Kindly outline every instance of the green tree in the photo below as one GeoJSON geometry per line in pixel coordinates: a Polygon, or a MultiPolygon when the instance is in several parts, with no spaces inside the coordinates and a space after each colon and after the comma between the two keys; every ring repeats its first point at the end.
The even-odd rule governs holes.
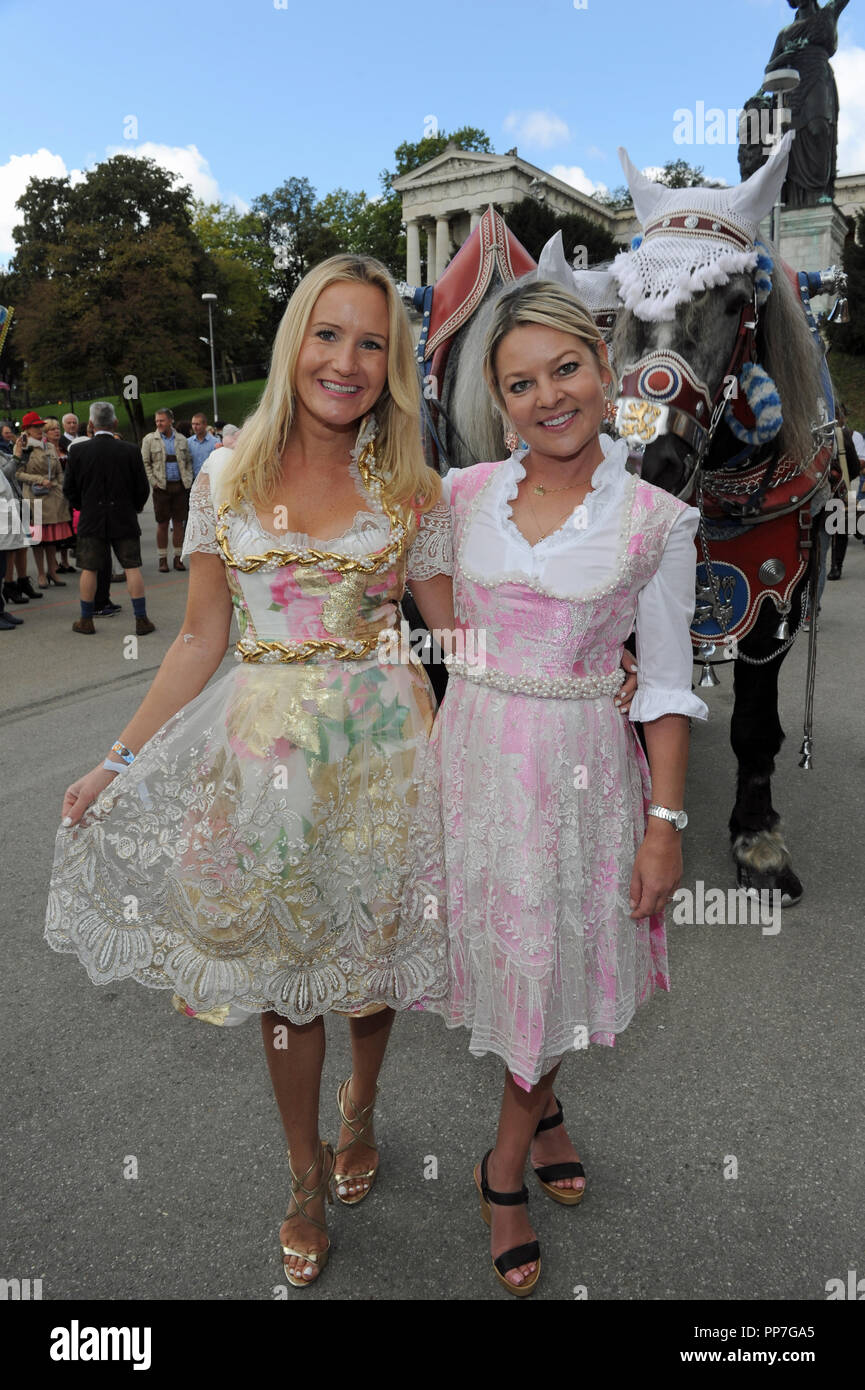
{"type": "Polygon", "coordinates": [[[847,294],[850,317],[849,323],[828,325],[830,343],[842,352],[857,356],[865,356],[865,207],[856,213],[856,238],[848,237],[844,248],[843,265],[848,278],[847,294]]]}
{"type": "MultiPolygon", "coordinates": [[[[703,166],[692,166],[682,159],[667,161],[662,170],[654,176],[656,182],[671,188],[682,188],[702,185],[713,188],[725,187],[724,183],[705,178],[703,166]]],[[[633,207],[632,200],[627,184],[618,186],[608,193],[597,193],[592,195],[596,201],[614,211],[633,207]]]]}
{"type": "Polygon", "coordinates": [[[272,259],[266,245],[260,220],[253,212],[243,214],[229,205],[220,203],[206,204],[199,201],[193,207],[193,230],[206,256],[206,263],[211,278],[210,289],[218,295],[216,341],[224,365],[227,360],[235,364],[262,358],[269,348],[270,307],[266,287],[272,259]]]}
{"type": "Polygon", "coordinates": [[[16,300],[16,349],[28,362],[28,385],[38,390],[98,377],[124,396],[133,428],[139,436],[144,424],[139,395],[148,379],[173,373],[196,385],[206,380],[206,351],[199,341],[205,256],[192,228],[189,190],[154,162],[120,154],[96,166],[74,188],[67,180],[32,180],[17,204],[23,219],[12,231],[17,248],[9,269],[16,300]]]}
{"type": "Polygon", "coordinates": [[[405,258],[405,237],[401,227],[401,199],[392,193],[390,197],[369,199],[365,192],[353,193],[340,187],[324,197],[317,205],[317,213],[339,251],[375,256],[399,279],[404,272],[405,258]]]}
{"type": "Polygon", "coordinates": [[[322,221],[316,200],[316,191],[307,178],[291,177],[271,193],[261,195],[254,200],[251,210],[259,222],[261,245],[267,267],[265,285],[270,297],[275,323],[295,288],[309,269],[338,250],[335,237],[322,221]]]}
{"type": "Polygon", "coordinates": [[[616,254],[616,244],[606,230],[590,219],[577,214],[561,214],[528,196],[515,206],[506,216],[507,225],[529,253],[537,260],[544,245],[560,228],[563,235],[563,244],[569,260],[573,258],[573,249],[577,246],[586,247],[587,265],[611,259],[616,254]]]}

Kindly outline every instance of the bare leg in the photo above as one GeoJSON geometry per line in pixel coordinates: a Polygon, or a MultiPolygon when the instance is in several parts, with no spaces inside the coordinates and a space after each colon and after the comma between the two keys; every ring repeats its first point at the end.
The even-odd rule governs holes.
{"type": "MultiPolygon", "coordinates": [[[[394,1010],[387,1008],[375,1014],[350,1020],[352,1051],[352,1075],[350,1085],[343,1094],[343,1103],[347,1114],[354,1122],[357,1110],[372,1104],[375,1098],[378,1078],[395,1016],[394,1010]]],[[[342,1174],[367,1172],[377,1166],[376,1150],[360,1141],[351,1144],[354,1135],[343,1123],[341,1127],[337,1147],[352,1144],[337,1160],[337,1171],[342,1174]]],[[[369,1188],[371,1179],[359,1178],[356,1182],[346,1181],[341,1183],[338,1190],[340,1195],[349,1197],[361,1194],[369,1188]]],[[[368,1129],[362,1132],[373,1139],[371,1121],[368,1129]]]]}
{"type": "MultiPolygon", "coordinates": [[[[323,1018],[319,1017],[307,1025],[297,1026],[274,1012],[262,1013],[262,1035],[271,1079],[295,1173],[301,1177],[312,1164],[317,1164],[304,1185],[312,1188],[321,1176],[321,1149],[318,1126],[321,1073],[325,1054],[325,1031],[323,1018]]],[[[300,1216],[286,1218],[280,1230],[281,1243],[312,1252],[322,1251],[328,1243],[325,1233],[300,1216]]],[[[287,1257],[284,1265],[298,1277],[311,1281],[317,1277],[316,1266],[298,1257],[287,1257]]],[[[325,1204],[323,1195],[308,1204],[309,1215],[323,1223],[325,1219],[325,1204]]]]}
{"type": "Polygon", "coordinates": [[[79,578],[79,594],[81,601],[93,603],[96,593],[98,572],[94,570],[82,569],[79,578]]]}
{"type": "Polygon", "coordinates": [[[47,582],[45,578],[45,545],[41,544],[33,547],[33,554],[37,570],[38,582],[41,587],[46,587],[47,582]]]}
{"type": "Polygon", "coordinates": [[[145,592],[145,588],[141,568],[127,568],[125,572],[128,596],[132,599],[143,597],[145,592]]]}
{"type": "MultiPolygon", "coordinates": [[[[525,1164],[537,1125],[550,1104],[558,1065],[549,1072],[528,1092],[518,1085],[507,1070],[496,1144],[488,1159],[487,1176],[490,1187],[500,1192],[517,1192],[523,1187],[525,1164]]],[[[503,1206],[491,1203],[491,1254],[494,1259],[506,1251],[536,1238],[525,1205],[503,1206]]],[[[536,1262],[530,1262],[509,1272],[505,1277],[517,1287],[536,1270],[536,1262]]]]}

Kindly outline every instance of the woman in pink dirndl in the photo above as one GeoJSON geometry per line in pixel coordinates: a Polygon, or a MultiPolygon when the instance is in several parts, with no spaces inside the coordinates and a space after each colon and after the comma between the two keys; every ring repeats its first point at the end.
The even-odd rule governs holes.
{"type": "Polygon", "coordinates": [[[497,1276],[513,1294],[531,1293],[540,1274],[540,1251],[527,1213],[523,1172],[528,1155],[542,1187],[556,1202],[576,1206],[585,1192],[585,1174],[566,1132],[553,1086],[564,1053],[595,1043],[611,1046],[655,988],[669,988],[663,912],[680,880],[688,717],[706,718],[706,706],[692,693],[689,624],[694,604],[696,511],[626,471],[627,445],[598,434],[613,373],[594,321],[574,297],[556,284],[539,281],[508,290],[496,306],[485,346],[484,373],[494,401],[522,446],[504,460],[451,471],[443,481],[453,520],[455,609],[466,647],[451,654],[449,686],[421,766],[415,841],[418,869],[410,881],[414,912],[435,910],[447,923],[450,953],[450,997],[431,1006],[450,1025],[471,1028],[470,1052],[498,1054],[507,1066],[497,1142],[474,1171],[497,1276]],[[623,643],[635,629],[640,685],[629,715],[644,724],[649,766],[632,726],[617,710],[623,643]]]}

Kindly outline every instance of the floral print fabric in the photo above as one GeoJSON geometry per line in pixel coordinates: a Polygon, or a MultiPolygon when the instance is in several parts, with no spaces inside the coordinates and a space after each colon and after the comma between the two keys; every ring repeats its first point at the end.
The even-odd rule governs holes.
{"type": "MultiPolygon", "coordinates": [[[[427,741],[435,708],[430,684],[420,664],[380,665],[376,657],[336,661],[323,652],[314,662],[242,664],[215,681],[164,725],[89,809],[79,825],[58,831],[46,921],[45,938],[56,951],[77,953],[95,984],[130,977],[148,986],[175,990],[196,1014],[235,1005],[252,1012],[272,1009],[299,1025],[331,1009],[352,1013],[443,997],[446,981],[444,938],[434,919],[400,920],[409,832],[416,803],[415,760],[427,741]]],[[[308,639],[358,640],[390,624],[403,591],[406,557],[379,573],[342,575],[330,566],[268,563],[249,573],[226,561],[226,573],[242,638],[298,644],[308,639]]],[[[239,563],[274,548],[295,549],[296,538],[265,533],[251,507],[227,512],[226,549],[239,563]]],[[[208,474],[220,464],[218,452],[207,461],[195,482],[185,552],[220,553],[208,474]]],[[[444,502],[422,526],[407,559],[421,570],[450,572],[450,521],[444,502]]],[[[344,536],[324,543],[332,552],[357,557],[379,551],[388,539],[388,523],[369,498],[344,536]]]]}

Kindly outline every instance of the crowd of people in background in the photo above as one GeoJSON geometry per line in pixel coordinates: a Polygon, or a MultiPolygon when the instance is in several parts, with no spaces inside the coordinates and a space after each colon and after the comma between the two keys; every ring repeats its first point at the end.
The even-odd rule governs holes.
{"type": "Polygon", "coordinates": [[[113,405],[95,401],[90,407],[86,426],[70,411],[59,419],[28,410],[18,425],[0,421],[0,631],[12,631],[24,621],[13,609],[42,599],[44,589],[67,586],[63,575],[79,574],[80,617],[71,625],[81,635],[95,634],[94,618],[112,617],[122,609],[110,597],[110,583],[125,581],[136,621],[136,636],[156,630],[146,613],[138,517],[152,494],[157,530],[158,572],[168,573],[168,540],[170,527],[174,570],[186,571],[181,556],[191,488],[205,460],[216,448],[232,448],[240,431],[234,424],[210,424],[202,411],[175,425],[172,409],[163,406],[154,413],[155,430],[146,435],[140,448],[122,441],[113,405]],[[36,570],[36,584],[28,571],[31,552],[36,570]],[[113,571],[112,552],[121,569],[113,571]]]}
{"type": "MultiPolygon", "coordinates": [[[[9,608],[40,600],[44,589],[67,585],[60,575],[79,573],[80,616],[71,626],[81,635],[95,634],[94,618],[112,617],[123,607],[111,601],[110,583],[126,582],[136,621],[137,636],[156,630],[146,613],[138,516],[152,495],[156,527],[157,563],[159,573],[187,570],[181,557],[192,485],[207,457],[218,448],[232,448],[240,431],[233,423],[209,424],[204,411],[176,423],[172,409],[162,406],[154,413],[154,430],[146,435],[139,449],[122,441],[112,405],[95,401],[85,427],[72,411],[57,419],[28,411],[17,427],[7,421],[0,425],[0,631],[14,630],[23,620],[9,608]],[[28,556],[32,553],[36,571],[36,586],[28,572],[28,556]],[[87,444],[71,471],[70,457],[87,444]],[[112,549],[121,569],[113,571],[112,549]],[[171,566],[168,554],[169,535],[172,549],[171,566]],[[75,567],[68,561],[74,551],[75,567]]],[[[837,496],[856,488],[858,515],[865,518],[865,434],[849,427],[846,405],[838,403],[839,449],[831,483],[837,496]]],[[[848,539],[846,532],[822,539],[818,605],[826,579],[840,580],[848,539]]]]}

